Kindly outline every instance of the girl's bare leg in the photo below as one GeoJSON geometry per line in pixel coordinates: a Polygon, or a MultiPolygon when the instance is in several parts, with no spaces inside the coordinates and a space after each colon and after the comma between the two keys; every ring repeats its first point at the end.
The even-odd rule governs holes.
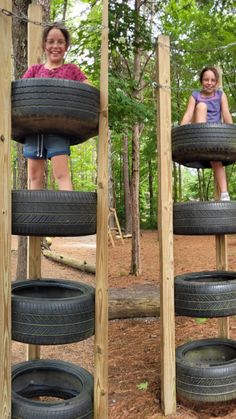
{"type": "Polygon", "coordinates": [[[196,105],[194,115],[194,122],[197,123],[206,123],[207,121],[207,105],[205,103],[201,102],[200,102],[196,105]]]}
{"type": "Polygon", "coordinates": [[[34,189],[32,190],[39,189],[43,189],[43,180],[45,169],[45,161],[43,160],[28,159],[28,167],[29,185],[29,189],[34,189]]]}
{"type": "Polygon", "coordinates": [[[223,164],[219,161],[212,161],[210,162],[213,169],[216,181],[221,193],[223,192],[227,192],[227,183],[225,171],[223,164]]]}
{"type": "Polygon", "coordinates": [[[51,158],[53,170],[54,177],[58,184],[59,190],[69,190],[69,191],[73,190],[71,179],[69,171],[69,156],[67,155],[59,155],[51,158]]]}

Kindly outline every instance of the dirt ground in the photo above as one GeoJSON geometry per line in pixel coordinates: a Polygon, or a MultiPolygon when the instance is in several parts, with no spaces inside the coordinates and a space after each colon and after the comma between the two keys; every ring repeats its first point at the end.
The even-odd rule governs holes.
{"type": "MultiPolygon", "coordinates": [[[[113,320],[109,322],[109,419],[159,419],[164,418],[160,402],[160,318],[136,318],[124,320],[113,320]]],[[[158,236],[156,231],[142,231],[141,242],[141,254],[142,274],[138,277],[129,275],[131,252],[131,239],[126,239],[123,245],[120,240],[115,238],[115,245],[114,249],[109,243],[109,287],[129,287],[135,284],[155,284],[160,281],[158,236]]],[[[211,236],[174,236],[174,260],[175,274],[207,270],[214,270],[216,265],[215,254],[215,238],[211,236]]],[[[206,404],[193,403],[177,399],[177,406],[176,413],[169,415],[170,419],[186,419],[199,418],[203,419],[218,418],[231,419],[236,418],[236,400],[224,403],[206,404]]],[[[79,343],[56,346],[41,346],[41,357],[59,359],[79,364],[93,373],[93,337],[79,343]]],[[[96,254],[96,240],[95,236],[70,238],[53,238],[51,250],[74,257],[80,261],[86,261],[91,264],[95,264],[96,254]]],[[[176,317],[175,325],[176,347],[190,340],[196,340],[202,338],[217,337],[217,319],[212,319],[200,324],[194,319],[183,317],[176,317]]],[[[94,285],[95,281],[94,276],[59,264],[42,257],[42,277],[69,279],[81,281],[94,285]]],[[[229,270],[236,270],[236,236],[228,236],[228,252],[229,270]]],[[[25,361],[25,345],[13,341],[12,346],[12,363],[25,361]]],[[[17,239],[13,235],[12,246],[12,276],[14,280],[17,252],[17,239]]],[[[236,320],[232,317],[230,321],[230,337],[236,340],[236,320]]]]}

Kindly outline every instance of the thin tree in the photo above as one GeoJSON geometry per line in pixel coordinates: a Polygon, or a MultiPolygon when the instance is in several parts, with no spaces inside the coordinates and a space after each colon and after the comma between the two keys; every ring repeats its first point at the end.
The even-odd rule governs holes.
{"type": "Polygon", "coordinates": [[[128,134],[127,129],[126,129],[123,136],[123,168],[124,190],[124,196],[125,218],[125,234],[131,234],[132,232],[132,222],[131,201],[130,185],[129,166],[129,160],[128,139],[128,134]]]}
{"type": "MultiPolygon", "coordinates": [[[[132,133],[132,163],[131,186],[131,196],[132,218],[132,247],[131,270],[131,274],[137,275],[137,276],[141,274],[140,245],[140,221],[139,198],[139,190],[140,168],[140,143],[141,125],[137,122],[133,124],[132,133]]],[[[138,101],[140,98],[140,91],[139,86],[141,74],[141,59],[140,34],[139,19],[141,4],[141,0],[135,0],[135,10],[136,14],[135,27],[135,38],[134,43],[136,46],[134,52],[134,65],[133,69],[136,86],[133,91],[133,95],[138,101]]]]}

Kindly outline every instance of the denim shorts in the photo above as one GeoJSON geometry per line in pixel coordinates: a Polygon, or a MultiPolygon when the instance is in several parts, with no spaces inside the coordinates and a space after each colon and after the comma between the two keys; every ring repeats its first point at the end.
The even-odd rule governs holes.
{"type": "Polygon", "coordinates": [[[63,137],[59,135],[49,134],[36,134],[34,135],[30,135],[25,137],[25,142],[23,147],[23,151],[24,157],[32,159],[50,159],[55,156],[60,155],[70,155],[70,137],[63,137]]]}

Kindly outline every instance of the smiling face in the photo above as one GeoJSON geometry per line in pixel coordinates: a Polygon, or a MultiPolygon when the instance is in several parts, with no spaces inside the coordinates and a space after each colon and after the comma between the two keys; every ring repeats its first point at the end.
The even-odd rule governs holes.
{"type": "Polygon", "coordinates": [[[63,64],[64,56],[68,46],[67,45],[65,37],[60,29],[56,28],[52,28],[48,33],[47,37],[44,43],[44,49],[46,56],[47,60],[46,62],[46,66],[50,68],[53,67],[58,67],[62,65],[63,64]]]}
{"type": "Polygon", "coordinates": [[[206,71],[205,71],[202,77],[202,82],[201,80],[203,90],[206,95],[211,95],[215,90],[217,88],[218,80],[216,77],[216,76],[213,71],[209,70],[208,70],[206,71]]]}

